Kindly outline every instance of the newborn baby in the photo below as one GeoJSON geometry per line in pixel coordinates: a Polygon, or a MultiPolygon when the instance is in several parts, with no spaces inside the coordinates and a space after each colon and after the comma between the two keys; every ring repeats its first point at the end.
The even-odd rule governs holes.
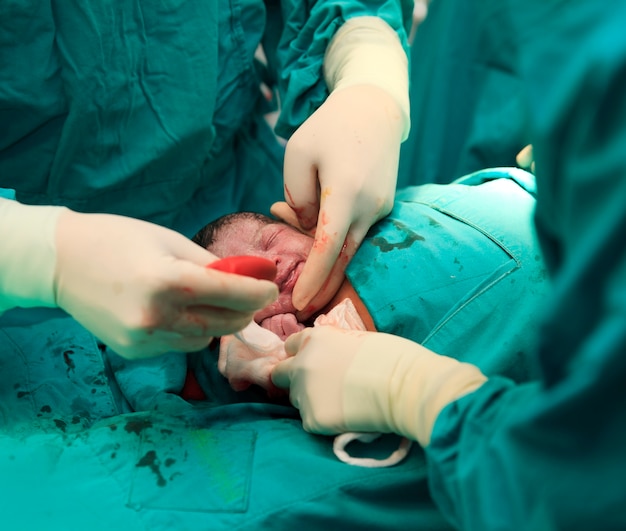
{"type": "MultiPolygon", "coordinates": [[[[255,315],[255,321],[284,340],[290,335],[301,330],[307,325],[311,325],[311,315],[296,310],[292,302],[292,293],[313,244],[313,238],[280,221],[274,220],[264,215],[246,212],[227,215],[208,225],[194,237],[194,241],[220,258],[238,255],[247,255],[263,257],[275,263],[277,267],[277,273],[275,281],[279,288],[279,295],[278,299],[255,315]]],[[[356,309],[369,330],[374,330],[373,322],[367,310],[347,279],[328,305],[320,313],[325,313],[341,300],[348,298],[352,300],[356,309]]]]}

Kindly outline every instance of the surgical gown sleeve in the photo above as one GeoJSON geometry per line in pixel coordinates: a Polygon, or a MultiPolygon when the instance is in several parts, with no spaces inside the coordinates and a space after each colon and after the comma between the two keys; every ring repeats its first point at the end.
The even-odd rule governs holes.
{"type": "Polygon", "coordinates": [[[439,414],[427,452],[431,490],[436,502],[453,524],[467,530],[507,529],[530,530],[626,529],[626,392],[626,148],[626,33],[622,30],[626,14],[626,1],[612,3],[610,9],[595,0],[539,2],[500,2],[512,9],[511,28],[521,41],[519,63],[525,79],[531,129],[536,156],[538,195],[536,221],[544,251],[554,279],[554,292],[546,314],[538,356],[542,379],[521,387],[503,379],[492,379],[477,391],[449,405],[439,414]]]}
{"type": "Polygon", "coordinates": [[[408,55],[407,33],[411,25],[413,5],[413,0],[351,0],[339,2],[326,0],[284,0],[282,4],[282,16],[283,32],[276,51],[277,67],[279,71],[278,85],[281,101],[281,113],[276,126],[276,132],[287,139],[324,101],[328,95],[328,89],[325,82],[322,69],[324,57],[328,44],[341,25],[350,18],[361,16],[377,16],[389,24],[397,33],[408,55]]]}

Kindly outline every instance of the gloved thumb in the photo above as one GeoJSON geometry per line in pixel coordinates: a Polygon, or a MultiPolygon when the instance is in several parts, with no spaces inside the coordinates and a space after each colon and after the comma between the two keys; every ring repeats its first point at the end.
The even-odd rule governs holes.
{"type": "Polygon", "coordinates": [[[305,339],[308,335],[306,329],[303,331],[289,336],[285,342],[284,349],[287,358],[278,363],[274,368],[271,374],[272,383],[277,387],[283,389],[287,389],[290,387],[293,374],[293,363],[294,357],[298,352],[302,346],[305,339]]]}
{"type": "Polygon", "coordinates": [[[291,386],[293,363],[293,357],[288,357],[288,358],[280,362],[276,365],[272,371],[271,376],[271,380],[273,384],[277,387],[281,389],[287,389],[291,386]]]}

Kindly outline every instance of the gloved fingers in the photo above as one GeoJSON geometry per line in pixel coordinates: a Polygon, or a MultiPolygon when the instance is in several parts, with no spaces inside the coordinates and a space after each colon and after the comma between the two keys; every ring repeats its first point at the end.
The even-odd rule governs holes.
{"type": "Polygon", "coordinates": [[[223,335],[220,339],[220,343],[218,361],[218,370],[223,376],[227,376],[228,358],[228,354],[232,341],[237,339],[232,335],[223,335]]]}
{"type": "Polygon", "coordinates": [[[320,190],[319,186],[317,161],[311,158],[311,146],[316,144],[314,137],[310,139],[309,128],[305,127],[297,130],[287,143],[284,158],[284,189],[286,201],[293,210],[299,221],[299,225],[306,230],[316,226],[320,204],[320,190]]]}
{"type": "Polygon", "coordinates": [[[172,254],[178,258],[185,261],[190,262],[198,266],[205,266],[214,261],[219,259],[217,256],[178,233],[173,232],[168,229],[162,229],[169,231],[171,236],[169,242],[172,250],[172,254]]]}
{"type": "Polygon", "coordinates": [[[300,332],[292,335],[285,341],[284,346],[284,350],[288,357],[292,357],[296,355],[310,340],[310,336],[313,329],[311,328],[307,328],[300,332]]]}
{"type": "MultiPolygon", "coordinates": [[[[344,376],[352,361],[354,343],[351,332],[331,326],[320,326],[314,328],[310,328],[287,339],[285,349],[290,357],[276,365],[272,373],[272,381],[278,388],[288,388],[290,400],[293,406],[300,410],[304,429],[312,433],[328,434],[345,431],[345,424],[343,420],[342,403],[344,376]]],[[[356,336],[356,340],[360,341],[360,336],[356,336]]]]}
{"type": "Polygon", "coordinates": [[[267,280],[260,280],[240,275],[235,275],[188,263],[181,263],[180,280],[180,286],[174,285],[171,290],[166,290],[166,297],[170,295],[181,304],[201,306],[211,306],[241,312],[254,312],[267,306],[278,297],[278,289],[275,283],[267,280]]]}
{"type": "MultiPolygon", "coordinates": [[[[301,312],[310,313],[307,305],[320,290],[328,278],[331,271],[337,262],[345,246],[345,239],[351,225],[350,210],[338,204],[333,199],[329,198],[322,205],[312,247],[301,274],[293,290],[292,301],[295,308],[301,312]]],[[[341,272],[346,267],[340,268],[341,272]]]]}
{"type": "Polygon", "coordinates": [[[208,333],[214,336],[220,336],[234,333],[242,329],[249,323],[253,316],[252,312],[242,312],[234,311],[220,307],[204,306],[197,306],[193,305],[185,308],[171,319],[165,314],[157,316],[160,320],[159,324],[162,329],[170,330],[189,337],[194,337],[204,336],[208,333]]]}
{"type": "Polygon", "coordinates": [[[176,302],[164,297],[161,303],[157,296],[149,306],[144,307],[142,313],[130,313],[126,315],[119,314],[118,318],[123,330],[127,330],[127,334],[130,338],[135,334],[153,334],[157,332],[171,332],[190,337],[219,336],[236,332],[244,328],[252,319],[254,312],[232,310],[219,306],[198,305],[194,304],[186,305],[180,305],[176,302]]]}
{"type": "Polygon", "coordinates": [[[534,172],[535,168],[534,159],[533,148],[530,144],[526,146],[517,154],[516,159],[517,164],[522,168],[534,172]]]}
{"type": "Polygon", "coordinates": [[[140,358],[156,356],[173,350],[188,352],[199,350],[207,346],[214,336],[233,333],[245,327],[252,320],[253,312],[238,312],[217,307],[197,306],[181,307],[168,301],[163,304],[156,303],[144,308],[141,313],[118,314],[115,323],[102,318],[92,326],[93,333],[104,341],[115,351],[122,356],[129,358],[140,358]]]}
{"type": "MultiPolygon", "coordinates": [[[[289,389],[294,373],[296,369],[294,363],[294,357],[302,347],[308,343],[309,329],[303,331],[289,336],[285,342],[285,353],[288,358],[278,362],[274,367],[270,376],[272,382],[278,389],[289,389]]],[[[292,401],[291,404],[297,408],[299,406],[292,401]]]]}
{"type": "MultiPolygon", "coordinates": [[[[342,253],[333,266],[325,280],[321,279],[323,283],[316,293],[313,294],[312,299],[308,299],[310,293],[313,293],[314,287],[308,293],[305,291],[305,300],[308,300],[302,310],[296,311],[296,318],[301,321],[306,321],[313,315],[326,306],[338,291],[345,279],[345,270],[351,257],[342,253]]],[[[349,246],[347,243],[345,248],[347,253],[349,246]]],[[[305,283],[304,290],[309,289],[305,283]]],[[[296,293],[294,288],[294,294],[296,293]]]]}
{"type": "MultiPolygon", "coordinates": [[[[271,381],[278,389],[289,389],[291,384],[293,369],[293,358],[291,357],[280,362],[276,365],[271,373],[271,381]]],[[[292,401],[292,405],[297,408],[299,406],[292,401]]]]}
{"type": "Polygon", "coordinates": [[[190,337],[174,331],[166,330],[152,330],[116,338],[107,342],[107,347],[123,357],[129,359],[142,359],[154,357],[170,352],[195,352],[203,349],[213,340],[213,336],[209,335],[196,336],[190,337]]]}
{"type": "Polygon", "coordinates": [[[353,224],[348,230],[343,241],[333,237],[329,231],[334,231],[337,235],[344,227],[333,228],[334,224],[330,221],[322,230],[318,230],[316,242],[313,246],[300,276],[294,288],[292,299],[294,306],[300,310],[297,315],[300,320],[305,320],[327,304],[336,293],[343,282],[345,277],[345,270],[354,256],[370,227],[362,224],[353,224]]]}
{"type": "Polygon", "coordinates": [[[270,213],[277,218],[303,233],[313,237],[315,233],[315,227],[307,229],[301,226],[298,218],[294,210],[285,202],[275,202],[270,209],[270,213]]]}
{"type": "Polygon", "coordinates": [[[185,335],[171,341],[169,350],[183,352],[195,352],[206,348],[215,337],[211,335],[204,335],[196,337],[192,337],[185,335]]]}

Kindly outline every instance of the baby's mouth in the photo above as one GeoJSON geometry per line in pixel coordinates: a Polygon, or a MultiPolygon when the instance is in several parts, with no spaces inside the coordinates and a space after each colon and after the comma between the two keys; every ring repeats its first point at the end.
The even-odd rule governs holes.
{"type": "Polygon", "coordinates": [[[292,267],[288,267],[282,272],[279,275],[275,281],[279,288],[279,295],[278,299],[255,314],[254,318],[257,323],[275,315],[284,314],[296,314],[297,310],[293,305],[292,298],[293,289],[297,281],[304,266],[304,261],[294,263],[296,264],[292,267]]]}
{"type": "Polygon", "coordinates": [[[279,287],[281,293],[287,293],[291,294],[304,266],[304,262],[298,262],[289,272],[286,276],[282,283],[279,287]]]}

